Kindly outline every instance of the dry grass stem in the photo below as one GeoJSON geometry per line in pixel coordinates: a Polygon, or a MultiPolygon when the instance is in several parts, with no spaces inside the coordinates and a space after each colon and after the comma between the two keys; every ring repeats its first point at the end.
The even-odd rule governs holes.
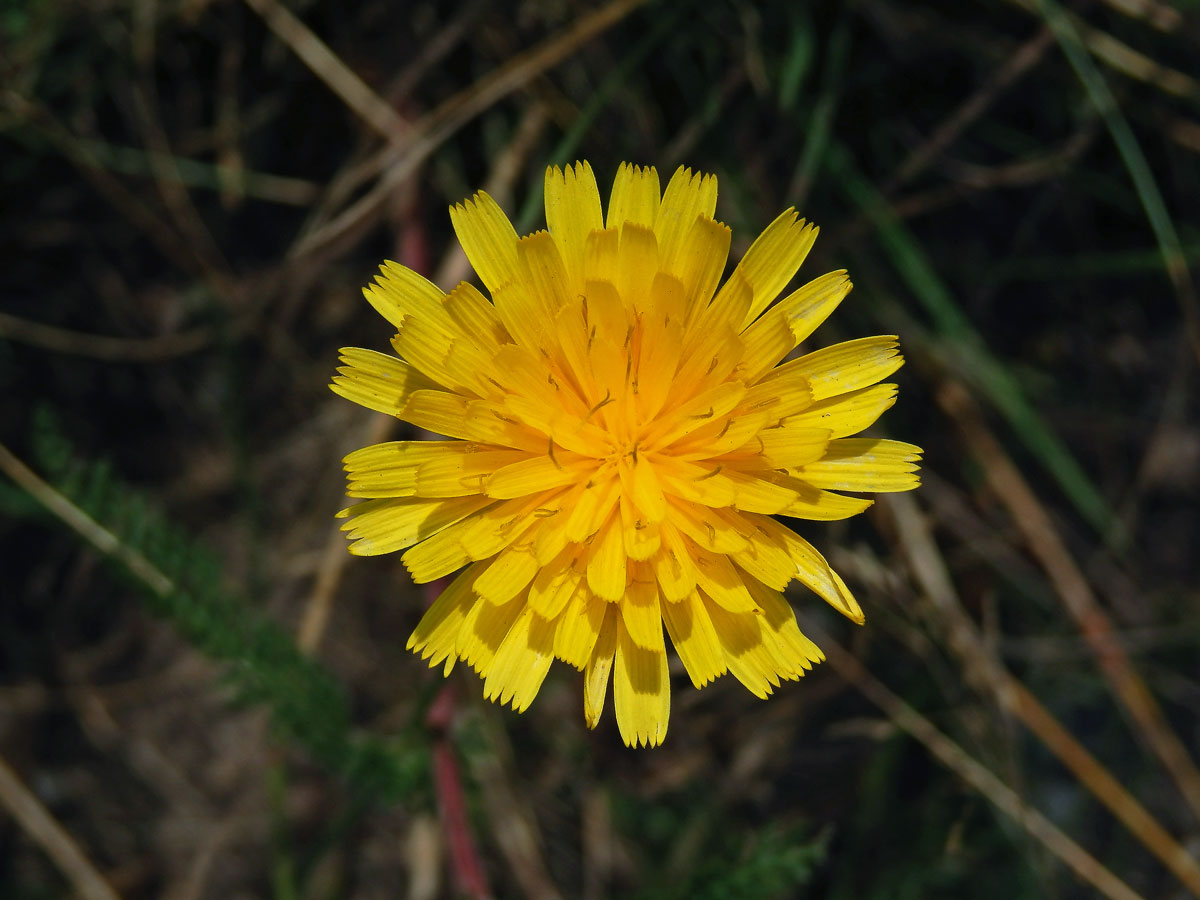
{"type": "Polygon", "coordinates": [[[0,312],[0,338],[20,342],[52,352],[78,356],[110,362],[158,362],[197,352],[210,344],[211,336],[207,330],[195,329],[179,333],[147,338],[120,338],[79,332],[30,321],[0,312]]]}
{"type": "Polygon", "coordinates": [[[1024,802],[1021,797],[986,767],[868,672],[861,663],[820,628],[806,621],[805,629],[825,651],[829,663],[844,679],[880,708],[894,724],[920,742],[938,760],[1039,841],[1065,865],[1111,900],[1141,900],[1141,896],[1038,811],[1024,802]]]}
{"type": "MultiPolygon", "coordinates": [[[[7,809],[28,837],[45,851],[80,896],[88,900],[119,900],[119,896],[89,860],[71,836],[18,777],[5,760],[0,759],[0,803],[7,809]]],[[[6,462],[2,454],[7,452],[0,448],[0,462],[6,462]]]]}
{"type": "Polygon", "coordinates": [[[415,123],[403,146],[386,148],[358,167],[342,189],[349,191],[379,174],[378,183],[362,197],[317,229],[301,237],[290,254],[293,258],[306,256],[320,251],[361,227],[362,223],[378,214],[392,191],[415,172],[438,146],[468,122],[508,95],[523,87],[643,4],[647,0],[611,0],[607,4],[583,16],[561,34],[552,37],[491,72],[473,85],[447,99],[438,108],[415,123]]]}
{"type": "Polygon", "coordinates": [[[969,394],[958,384],[946,382],[938,392],[938,402],[958,427],[978,460],[996,497],[1008,508],[1014,522],[1023,535],[1030,553],[1038,560],[1065,606],[1096,655],[1096,659],[1111,688],[1140,729],[1140,734],[1167,769],[1193,813],[1200,817],[1200,774],[1186,748],[1167,722],[1158,703],[1132,665],[1113,624],[1069,552],[1037,496],[989,430],[969,394]]]}
{"type": "Polygon", "coordinates": [[[246,0],[247,5],[260,15],[269,27],[308,67],[325,84],[356,114],[387,141],[401,141],[409,135],[409,123],[353,72],[329,47],[277,0],[246,0]]]}
{"type": "Polygon", "coordinates": [[[0,470],[10,477],[48,510],[103,554],[116,560],[159,596],[168,596],[174,589],[174,583],[141,553],[123,544],[118,537],[103,527],[63,495],[38,476],[4,445],[0,443],[0,470]]]}
{"type": "Polygon", "coordinates": [[[933,603],[946,628],[950,645],[961,662],[966,679],[982,692],[993,696],[1001,707],[1021,721],[1131,833],[1189,889],[1200,892],[1200,866],[1127,789],[1072,736],[1020,681],[1008,672],[964,610],[948,570],[921,511],[910,495],[888,496],[883,505],[894,517],[901,548],[925,596],[933,603]]]}

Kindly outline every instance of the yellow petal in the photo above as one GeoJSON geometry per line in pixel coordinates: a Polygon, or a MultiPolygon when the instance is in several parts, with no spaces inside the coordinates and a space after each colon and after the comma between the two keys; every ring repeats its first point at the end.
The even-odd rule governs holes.
{"type": "Polygon", "coordinates": [[[673,390],[676,371],[682,354],[683,324],[682,287],[675,278],[658,273],[651,287],[651,304],[653,311],[642,318],[643,329],[633,388],[641,421],[649,421],[656,416],[673,390]]]}
{"type": "Polygon", "coordinates": [[[663,545],[654,558],[653,563],[655,574],[663,596],[670,602],[676,602],[688,597],[696,588],[696,568],[685,543],[678,531],[668,522],[663,525],[661,530],[663,545]]]}
{"type": "Polygon", "coordinates": [[[749,592],[741,572],[723,555],[711,553],[697,546],[693,546],[691,554],[696,564],[698,587],[717,604],[732,613],[747,613],[760,612],[755,601],[749,592]]]}
{"type": "Polygon", "coordinates": [[[648,566],[639,566],[619,606],[622,620],[627,631],[637,645],[646,649],[665,651],[663,636],[658,589],[652,573],[648,566]]]}
{"type": "Polygon", "coordinates": [[[683,355],[672,385],[672,395],[680,400],[708,391],[722,383],[740,365],[744,351],[744,341],[729,324],[722,324],[707,330],[693,329],[691,333],[699,335],[698,342],[686,349],[683,355]]]}
{"type": "Polygon", "coordinates": [[[537,297],[533,294],[527,281],[522,278],[493,289],[492,294],[497,314],[506,330],[517,344],[537,352],[549,352],[552,339],[547,332],[554,319],[547,319],[546,313],[537,297]]]}
{"type": "Polygon", "coordinates": [[[819,460],[825,453],[830,443],[830,431],[819,428],[795,427],[790,424],[786,426],[762,430],[751,444],[757,444],[760,451],[772,468],[779,468],[804,465],[819,460]]]}
{"type": "Polygon", "coordinates": [[[639,515],[639,511],[626,496],[623,492],[620,499],[621,523],[626,554],[632,560],[648,560],[656,555],[661,545],[660,528],[659,524],[639,515]]]}
{"type": "Polygon", "coordinates": [[[467,433],[473,430],[467,426],[467,412],[470,400],[460,395],[443,391],[427,390],[418,390],[410,395],[399,414],[406,421],[432,432],[453,437],[466,438],[467,433]]]}
{"type": "Polygon", "coordinates": [[[450,526],[409,549],[401,558],[414,583],[428,583],[452,573],[473,560],[462,544],[460,537],[471,529],[472,524],[469,519],[450,526]]]}
{"type": "Polygon", "coordinates": [[[535,551],[540,565],[546,565],[560,553],[568,544],[564,525],[565,517],[564,510],[571,508],[582,494],[584,486],[580,484],[559,492],[553,501],[548,503],[544,501],[530,514],[540,520],[534,539],[535,551]]]}
{"type": "Polygon", "coordinates": [[[743,402],[744,408],[760,410],[776,423],[813,406],[812,394],[806,378],[800,372],[788,372],[777,378],[770,375],[748,388],[743,402]]]}
{"type": "Polygon", "coordinates": [[[356,348],[344,348],[339,351],[342,364],[329,387],[333,392],[369,409],[399,416],[406,401],[413,392],[434,387],[432,382],[408,364],[391,356],[369,350],[356,348]]]}
{"type": "MultiPolygon", "coordinates": [[[[783,590],[796,574],[796,567],[785,549],[765,530],[756,525],[759,516],[741,514],[732,510],[719,510],[713,512],[727,521],[730,526],[746,537],[746,544],[744,548],[732,552],[728,555],[737,565],[754,579],[776,590],[783,590]]],[[[754,588],[748,580],[747,587],[754,588]]]]}
{"type": "MultiPolygon", "coordinates": [[[[548,419],[561,412],[560,389],[556,389],[546,360],[536,351],[519,344],[508,344],[498,349],[491,359],[490,374],[508,393],[504,398],[506,408],[513,409],[511,401],[520,400],[542,411],[540,419],[548,419]]],[[[537,422],[525,422],[538,428],[537,422]]]]}
{"type": "Polygon", "coordinates": [[[505,604],[499,605],[482,602],[475,603],[468,612],[463,624],[458,631],[456,642],[456,655],[481,675],[486,675],[496,653],[516,619],[526,606],[525,598],[520,596],[505,604]]]}
{"type": "Polygon", "coordinates": [[[663,257],[664,270],[676,275],[683,285],[687,311],[687,321],[689,328],[695,316],[708,305],[715,292],[727,260],[731,237],[731,233],[728,227],[709,218],[698,218],[691,226],[672,258],[663,257]]]}
{"type": "Polygon", "coordinates": [[[585,668],[584,685],[584,711],[586,724],[590,728],[595,728],[603,711],[617,640],[617,631],[619,618],[614,604],[605,603],[604,618],[585,668]]]}
{"type": "Polygon", "coordinates": [[[740,456],[746,455],[747,447],[752,451],[747,455],[756,455],[759,451],[758,442],[752,440],[773,418],[766,412],[739,412],[721,422],[715,422],[696,431],[685,441],[678,442],[672,448],[672,454],[677,458],[694,461],[713,459],[732,462],[740,456]]]}
{"type": "Polygon", "coordinates": [[[480,279],[493,295],[497,289],[510,283],[517,277],[517,235],[508,219],[497,203],[481,190],[470,199],[450,208],[450,215],[453,228],[468,259],[480,279]]]}
{"type": "Polygon", "coordinates": [[[505,603],[523,591],[532,581],[538,570],[536,556],[531,546],[526,543],[518,544],[514,543],[504,549],[475,581],[474,590],[482,598],[491,603],[500,604],[505,603]]]}
{"type": "Polygon", "coordinates": [[[471,586],[482,567],[477,565],[467,569],[447,587],[428,609],[408,639],[407,649],[420,653],[422,659],[428,659],[431,667],[438,665],[448,658],[454,659],[457,634],[463,623],[469,610],[477,601],[471,586]]]}
{"type": "Polygon", "coordinates": [[[727,671],[723,650],[708,613],[698,595],[694,591],[678,602],[665,604],[661,609],[669,636],[695,687],[701,688],[727,671]]]}
{"type": "Polygon", "coordinates": [[[743,328],[756,319],[759,315],[779,294],[796,273],[815,241],[819,229],[798,219],[794,209],[788,209],[778,217],[753,243],[737,267],[753,288],[753,301],[741,324],[743,328]]]}
{"type": "Polygon", "coordinates": [[[663,416],[648,429],[642,444],[644,449],[653,450],[668,446],[684,438],[705,425],[722,419],[734,410],[745,393],[745,385],[739,381],[725,383],[702,393],[663,416]]]}
{"type": "Polygon", "coordinates": [[[878,439],[846,438],[830,442],[827,452],[821,460],[804,466],[797,476],[815,487],[838,490],[881,492],[907,491],[916,488],[920,483],[917,473],[921,449],[913,445],[897,441],[878,439]]]}
{"type": "Polygon", "coordinates": [[[410,498],[366,500],[338,514],[349,519],[342,527],[354,542],[350,546],[350,552],[356,555],[378,555],[406,548],[483,509],[495,502],[487,497],[472,496],[445,500],[430,500],[410,498]]]}
{"type": "Polygon", "coordinates": [[[611,515],[608,520],[600,529],[593,540],[587,570],[587,582],[591,590],[597,595],[607,600],[614,601],[618,600],[624,595],[626,584],[626,558],[619,516],[611,515]]]}
{"type": "Polygon", "coordinates": [[[896,336],[876,336],[840,343],[814,352],[784,364],[776,373],[786,371],[800,373],[809,382],[814,402],[875,384],[890,375],[903,365],[904,360],[897,350],[896,336]]]}
{"type": "Polygon", "coordinates": [[[670,522],[683,534],[696,544],[713,553],[724,555],[744,549],[748,546],[748,538],[719,514],[720,510],[709,508],[703,505],[672,504],[670,522]]]}
{"type": "Polygon", "coordinates": [[[556,166],[547,169],[544,186],[546,219],[548,228],[559,248],[571,284],[570,291],[575,292],[583,284],[583,263],[587,237],[591,231],[603,228],[601,203],[594,174],[589,164],[585,161],[561,170],[556,166]]]}
{"type": "Polygon", "coordinates": [[[593,481],[585,484],[585,488],[575,504],[571,508],[564,528],[568,540],[582,542],[597,532],[616,506],[620,496],[620,481],[616,478],[594,476],[593,481]]]}
{"type": "Polygon", "coordinates": [[[590,279],[586,282],[586,308],[588,328],[589,351],[597,341],[605,342],[615,348],[624,346],[632,325],[631,319],[614,281],[590,279]]]}
{"type": "Polygon", "coordinates": [[[773,367],[789,352],[812,333],[840,303],[853,287],[843,269],[822,276],[800,288],[767,312],[745,330],[743,336],[746,346],[741,377],[752,383],[773,367]]]}
{"type": "Polygon", "coordinates": [[[619,620],[617,630],[616,660],[613,678],[614,684],[614,703],[619,731],[626,746],[658,746],[666,736],[670,709],[670,685],[665,649],[650,650],[639,646],[627,630],[623,620],[619,620]]]}
{"type": "Polygon", "coordinates": [[[506,704],[511,701],[514,711],[524,712],[536,696],[553,660],[553,639],[556,625],[526,606],[506,635],[488,669],[484,685],[484,698],[506,704]]]}
{"type": "Polygon", "coordinates": [[[372,445],[353,452],[343,459],[347,482],[347,494],[352,497],[373,498],[402,497],[413,496],[416,489],[417,471],[424,463],[446,457],[453,458],[479,446],[458,441],[401,441],[372,445]]]}
{"type": "Polygon", "coordinates": [[[413,495],[424,497],[450,497],[483,493],[483,481],[493,471],[528,457],[524,451],[506,449],[500,450],[469,442],[435,442],[441,444],[449,443],[449,447],[432,458],[419,463],[414,476],[413,495]]]}
{"type": "Polygon", "coordinates": [[[543,329],[551,322],[566,299],[570,296],[568,274],[555,239],[548,232],[539,231],[519,240],[517,248],[523,276],[523,281],[530,297],[530,308],[535,312],[543,329]]]}
{"type": "MultiPolygon", "coordinates": [[[[590,231],[585,241],[584,268],[584,282],[595,281],[615,284],[619,274],[619,253],[620,227],[615,225],[604,229],[590,231]]],[[[590,289],[585,287],[585,291],[590,297],[590,289]]]]}
{"type": "MultiPolygon", "coordinates": [[[[660,462],[658,475],[665,492],[684,501],[712,507],[725,507],[734,504],[735,490],[731,481],[723,474],[725,466],[719,462],[710,468],[692,463],[667,457],[660,462]]],[[[673,508],[681,508],[684,504],[672,501],[673,508]]]]}
{"type": "Polygon", "coordinates": [[[392,340],[392,347],[400,357],[423,374],[432,383],[441,385],[453,391],[478,393],[488,391],[479,368],[480,363],[486,365],[487,359],[483,354],[475,351],[476,365],[456,373],[448,364],[449,349],[455,345],[453,341],[446,338],[426,319],[410,318],[392,340]]]}
{"type": "Polygon", "coordinates": [[[617,277],[614,283],[627,309],[635,310],[640,314],[647,308],[652,281],[658,270],[658,250],[656,238],[651,227],[636,222],[626,222],[621,228],[618,252],[619,256],[617,277]]]}
{"type": "Polygon", "coordinates": [[[785,508],[778,510],[775,514],[792,517],[823,521],[834,521],[848,518],[861,513],[871,506],[874,501],[869,499],[848,497],[843,495],[815,488],[798,479],[784,477],[783,482],[798,494],[785,508]]]}
{"type": "Polygon", "coordinates": [[[731,466],[726,468],[725,473],[734,486],[735,492],[734,504],[738,510],[751,513],[779,514],[791,506],[797,500],[797,493],[789,484],[775,483],[776,476],[760,472],[742,472],[731,466]]]}
{"type": "Polygon", "coordinates": [[[681,165],[672,176],[664,192],[654,225],[664,271],[675,273],[679,268],[677,258],[685,248],[691,229],[699,218],[711,220],[715,212],[717,196],[717,180],[715,176],[695,173],[681,165]]]}
{"type": "Polygon", "coordinates": [[[755,696],[765,699],[780,682],[777,664],[764,642],[760,622],[762,613],[731,613],[709,600],[705,605],[722,648],[727,669],[755,696]]]}
{"type": "Polygon", "coordinates": [[[482,560],[490,558],[515,541],[540,526],[543,522],[538,511],[546,507],[553,507],[560,492],[551,491],[544,494],[501,501],[494,501],[492,505],[454,527],[456,531],[454,539],[473,560],[482,560]]]}
{"type": "Polygon", "coordinates": [[[652,229],[656,220],[660,203],[660,187],[657,173],[653,167],[640,167],[624,162],[618,169],[610,198],[606,222],[608,228],[618,228],[628,222],[652,229]]]}
{"type": "Polygon", "coordinates": [[[490,497],[506,499],[523,496],[553,488],[575,483],[587,477],[587,473],[597,467],[594,460],[579,457],[566,451],[562,451],[553,457],[546,455],[523,459],[500,468],[485,479],[483,489],[490,497]]]}
{"type": "MultiPolygon", "coordinates": [[[[554,656],[582,671],[591,660],[606,618],[610,614],[615,614],[612,604],[591,594],[585,584],[581,584],[572,596],[562,614],[558,617],[554,643],[554,656]]],[[[608,651],[610,661],[612,656],[611,646],[608,651]]]]}
{"type": "Polygon", "coordinates": [[[501,322],[493,305],[470,283],[462,282],[446,296],[443,304],[447,314],[465,337],[482,351],[493,353],[501,346],[509,343],[512,339],[501,322]]]}
{"type": "Polygon", "coordinates": [[[581,549],[575,544],[563,548],[561,552],[547,564],[541,567],[534,578],[529,590],[529,602],[532,608],[547,619],[555,619],[575,594],[583,576],[582,557],[581,549]]]}
{"type": "Polygon", "coordinates": [[[628,498],[646,519],[651,522],[660,522],[667,515],[667,507],[662,487],[656,475],[654,466],[649,460],[642,458],[630,466],[622,466],[621,470],[623,487],[628,494],[628,498]]]}
{"type": "Polygon", "coordinates": [[[795,565],[795,577],[838,611],[857,624],[862,624],[864,620],[863,611],[844,583],[830,567],[823,556],[811,544],[779,522],[766,516],[750,517],[756,526],[782,546],[795,565]]]}
{"type": "Polygon", "coordinates": [[[689,338],[686,345],[686,352],[690,355],[695,352],[701,341],[713,330],[725,326],[737,327],[745,315],[753,300],[753,287],[741,271],[736,270],[720,289],[707,307],[699,311],[689,325],[689,338]]]}
{"type": "Polygon", "coordinates": [[[898,388],[895,384],[880,384],[836,396],[807,406],[803,411],[792,414],[786,421],[786,426],[811,427],[829,429],[833,438],[839,438],[858,433],[873,424],[882,413],[894,405],[898,388]]]}
{"type": "Polygon", "coordinates": [[[416,272],[393,261],[386,261],[381,267],[374,285],[364,288],[364,296],[379,313],[399,330],[407,317],[429,319],[447,333],[451,331],[449,318],[442,309],[443,291],[416,272]]]}
{"type": "Polygon", "coordinates": [[[760,621],[761,630],[765,640],[783,670],[787,670],[796,677],[800,677],[815,664],[824,661],[825,657],[821,650],[799,630],[794,611],[780,593],[760,585],[752,585],[752,591],[764,613],[760,621]]]}
{"type": "Polygon", "coordinates": [[[794,341],[797,346],[809,337],[828,317],[837,307],[853,287],[844,270],[837,270],[819,277],[798,289],[776,305],[789,327],[794,341]]]}
{"type": "MultiPolygon", "coordinates": [[[[539,455],[547,453],[547,438],[545,434],[520,422],[508,410],[507,401],[476,400],[467,402],[466,407],[459,413],[462,417],[455,428],[465,439],[502,446],[531,451],[539,455]]],[[[445,404],[439,411],[444,416],[452,416],[455,408],[445,404]]],[[[403,414],[407,416],[416,404],[411,399],[403,414]]],[[[425,398],[421,398],[422,405],[426,403],[425,398]]],[[[444,398],[438,398],[444,404],[444,398]]],[[[406,420],[421,424],[411,419],[406,420]]]]}

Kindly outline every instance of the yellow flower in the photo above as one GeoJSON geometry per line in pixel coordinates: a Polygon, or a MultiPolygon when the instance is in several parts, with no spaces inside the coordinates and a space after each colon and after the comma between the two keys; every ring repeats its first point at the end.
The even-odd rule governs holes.
{"type": "Polygon", "coordinates": [[[659,745],[667,732],[671,692],[663,625],[696,688],[729,671],[759,698],[824,658],[801,632],[781,590],[797,579],[856,623],[864,619],[858,603],[818,551],[771,516],[836,521],[864,511],[873,501],[837,493],[909,490],[917,486],[917,446],[888,440],[853,438],[895,402],[896,385],[878,383],[902,365],[895,336],[864,337],[783,361],[837,306],[852,287],[844,270],[822,275],[773,304],[812,247],[818,231],[789,209],[768,226],[718,291],[730,244],[730,229],[714,220],[717,179],[680,168],[662,193],[655,169],[620,166],[604,219],[595,178],[587,162],[545,173],[547,231],[520,238],[496,202],[483,192],[449,210],[456,235],[491,299],[466,282],[447,294],[415,272],[389,261],[364,296],[399,331],[391,342],[397,356],[344,348],[333,391],[452,440],[389,442],[347,456],[348,495],[366,500],[343,511],[353,554],[372,555],[407,549],[402,560],[416,582],[429,582],[463,569],[422,618],[407,645],[434,665],[464,660],[484,679],[484,696],[524,711],[535,698],[554,657],[584,671],[584,716],[593,728],[602,712],[611,675],[618,728],[626,745],[659,745]]]}

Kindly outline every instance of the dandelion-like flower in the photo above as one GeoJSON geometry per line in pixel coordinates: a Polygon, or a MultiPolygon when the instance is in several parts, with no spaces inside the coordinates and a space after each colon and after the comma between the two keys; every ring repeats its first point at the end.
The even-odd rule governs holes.
{"type": "Polygon", "coordinates": [[[484,696],[524,711],[534,699],[555,657],[584,672],[583,715],[595,727],[611,680],[618,728],[626,745],[659,745],[667,732],[670,698],[666,633],[696,688],[729,671],[759,698],[824,658],[802,632],[781,592],[795,578],[856,623],[864,620],[859,604],[820,553],[773,516],[836,521],[864,511],[873,501],[836,492],[902,491],[917,487],[918,447],[896,441],[855,437],[895,402],[896,385],[879,383],[903,364],[893,335],[844,342],[782,362],[835,309],[852,287],[844,270],[822,275],[774,303],[811,249],[818,231],[789,209],[763,231],[722,286],[731,230],[714,219],[717,179],[680,168],[662,193],[654,168],[619,167],[605,218],[594,175],[586,162],[545,173],[547,229],[521,238],[494,200],[483,192],[449,210],[453,227],[489,298],[467,282],[446,293],[413,271],[389,261],[364,296],[398,331],[391,343],[398,356],[344,348],[333,391],[451,440],[389,442],[357,450],[345,459],[350,496],[367,499],[342,512],[355,555],[397,552],[416,583],[461,572],[430,607],[407,643],[433,666],[463,660],[484,679],[484,696]]]}

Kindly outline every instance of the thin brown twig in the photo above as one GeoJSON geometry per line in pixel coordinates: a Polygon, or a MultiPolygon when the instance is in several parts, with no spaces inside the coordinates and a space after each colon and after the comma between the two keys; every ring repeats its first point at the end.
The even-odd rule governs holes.
{"type": "Polygon", "coordinates": [[[281,40],[307,65],[309,69],[367,124],[388,141],[404,140],[410,129],[409,123],[361,79],[316,35],[277,0],[244,0],[261,17],[276,36],[281,40]]]}
{"type": "Polygon", "coordinates": [[[165,208],[174,221],[187,246],[218,287],[220,295],[228,301],[232,293],[234,278],[228,262],[194,204],[185,182],[179,172],[175,157],[157,114],[157,96],[152,77],[143,73],[142,84],[133,86],[131,91],[134,108],[142,134],[147,146],[151,174],[165,208]]]}
{"type": "Polygon", "coordinates": [[[300,238],[289,253],[292,258],[308,256],[334,243],[379,213],[393,189],[410,176],[450,135],[501,99],[522,87],[630,13],[648,0],[612,0],[607,4],[581,17],[563,32],[550,38],[515,58],[449,99],[414,124],[405,143],[386,147],[347,175],[338,187],[348,195],[358,186],[379,175],[378,181],[370,191],[331,219],[300,238]]]}
{"type": "Polygon", "coordinates": [[[33,346],[50,351],[111,362],[157,362],[193,353],[207,346],[211,341],[211,334],[205,329],[195,329],[179,333],[147,338],[120,338],[74,331],[27,320],[5,313],[0,313],[0,338],[33,346]]]}
{"type": "Polygon", "coordinates": [[[401,105],[429,71],[435,67],[466,35],[493,0],[471,0],[464,7],[458,10],[454,18],[423,44],[418,52],[398,73],[392,80],[386,93],[388,100],[394,105],[401,105]]]}
{"type": "Polygon", "coordinates": [[[1188,119],[1178,116],[1170,118],[1165,124],[1165,134],[1178,145],[1200,155],[1200,124],[1188,119]]]}
{"type": "MultiPolygon", "coordinates": [[[[1024,186],[1043,182],[1066,170],[1096,139],[1098,128],[1088,127],[1073,135],[1060,148],[1033,158],[988,168],[973,168],[963,172],[963,181],[897,197],[891,204],[891,212],[901,219],[909,219],[928,214],[963,201],[973,196],[1002,188],[1024,186]]],[[[825,252],[874,227],[868,214],[860,213],[836,229],[825,242],[825,252]]]]}
{"type": "Polygon", "coordinates": [[[1182,13],[1168,5],[1151,0],[1104,0],[1105,5],[1130,17],[1144,21],[1161,32],[1170,33],[1178,29],[1185,22],[1182,13]]]}
{"type": "Polygon", "coordinates": [[[34,126],[77,171],[114,207],[120,212],[172,263],[206,283],[215,292],[221,295],[227,294],[227,283],[220,273],[213,270],[207,260],[199,259],[172,225],[161,218],[134,194],[110,174],[84,143],[80,141],[43,106],[11,91],[0,94],[0,104],[34,126]]]}
{"type": "Polygon", "coordinates": [[[925,169],[959,137],[967,127],[980,118],[995,101],[1001,93],[1014,84],[1040,61],[1054,42],[1053,32],[1047,27],[1042,27],[1033,37],[1022,44],[989,79],[940,124],[928,138],[912,151],[883,189],[883,194],[888,195],[925,169]]]}
{"type": "MultiPolygon", "coordinates": [[[[947,381],[937,393],[938,402],[955,423],[980,462],[984,474],[997,498],[1006,506],[1034,558],[1038,561],[1096,656],[1099,665],[1112,690],[1139,728],[1139,733],[1164,765],[1192,811],[1200,817],[1200,773],[1182,742],[1168,724],[1160,706],[1134,668],[1108,616],[1064,544],[1045,509],[1019,471],[987,427],[969,394],[959,385],[947,381]]],[[[1200,875],[1194,888],[1200,895],[1200,875]]]]}
{"type": "Polygon", "coordinates": [[[4,759],[0,757],[0,803],[6,808],[28,836],[42,848],[74,888],[77,893],[88,900],[119,900],[119,896],[89,860],[72,837],[20,779],[4,759]]]}
{"type": "Polygon", "coordinates": [[[851,654],[811,622],[805,622],[805,629],[823,649],[831,666],[849,683],[880,708],[895,725],[919,741],[932,755],[1043,844],[1065,865],[1111,900],[1141,900],[1140,895],[1037,810],[1024,802],[1017,793],[985,766],[877,679],[851,654]]]}
{"type": "Polygon", "coordinates": [[[1007,671],[964,610],[927,523],[911,495],[883,496],[881,506],[894,516],[900,546],[926,598],[934,604],[947,631],[950,646],[962,662],[966,680],[984,692],[993,695],[1001,707],[1022,722],[1128,830],[1186,886],[1200,895],[1200,866],[1121,783],[1072,736],[1019,680],[1007,671]]]}
{"type": "MultiPolygon", "coordinates": [[[[340,530],[335,528],[325,544],[312,593],[305,607],[297,637],[297,642],[301,650],[311,654],[317,650],[327,627],[338,585],[350,555],[347,550],[345,536],[340,530]]],[[[386,416],[372,415],[364,426],[362,437],[362,447],[382,442],[386,439],[396,424],[396,419],[386,416]]]]}
{"type": "MultiPolygon", "coordinates": [[[[391,81],[383,96],[393,108],[402,108],[408,99],[408,95],[441,58],[452,50],[471,29],[475,22],[491,0],[474,0],[459,10],[454,16],[391,81]]],[[[320,202],[311,211],[299,235],[304,236],[328,219],[378,171],[368,169],[367,157],[376,158],[377,154],[369,135],[364,134],[359,141],[360,147],[354,154],[329,181],[320,202]]]]}
{"type": "Polygon", "coordinates": [[[1101,61],[1116,71],[1168,94],[1187,100],[1195,101],[1200,98],[1200,82],[1185,73],[1162,65],[1152,58],[1136,50],[1104,31],[1081,23],[1080,27],[1089,50],[1101,61]]]}
{"type": "Polygon", "coordinates": [[[168,596],[176,588],[171,579],[141,553],[125,544],[62,494],[42,479],[0,442],[0,469],[56,516],[102,553],[118,561],[155,593],[161,596],[168,596]]]}
{"type": "MultiPolygon", "coordinates": [[[[1079,33],[1088,51],[1098,60],[1109,68],[1165,93],[1191,100],[1200,99],[1200,84],[1190,76],[1166,66],[1124,44],[1105,31],[1092,25],[1075,13],[1067,13],[1073,26],[1079,33]]],[[[1039,14],[1035,0],[1008,0],[1014,5],[1029,13],[1039,14]]]]}

